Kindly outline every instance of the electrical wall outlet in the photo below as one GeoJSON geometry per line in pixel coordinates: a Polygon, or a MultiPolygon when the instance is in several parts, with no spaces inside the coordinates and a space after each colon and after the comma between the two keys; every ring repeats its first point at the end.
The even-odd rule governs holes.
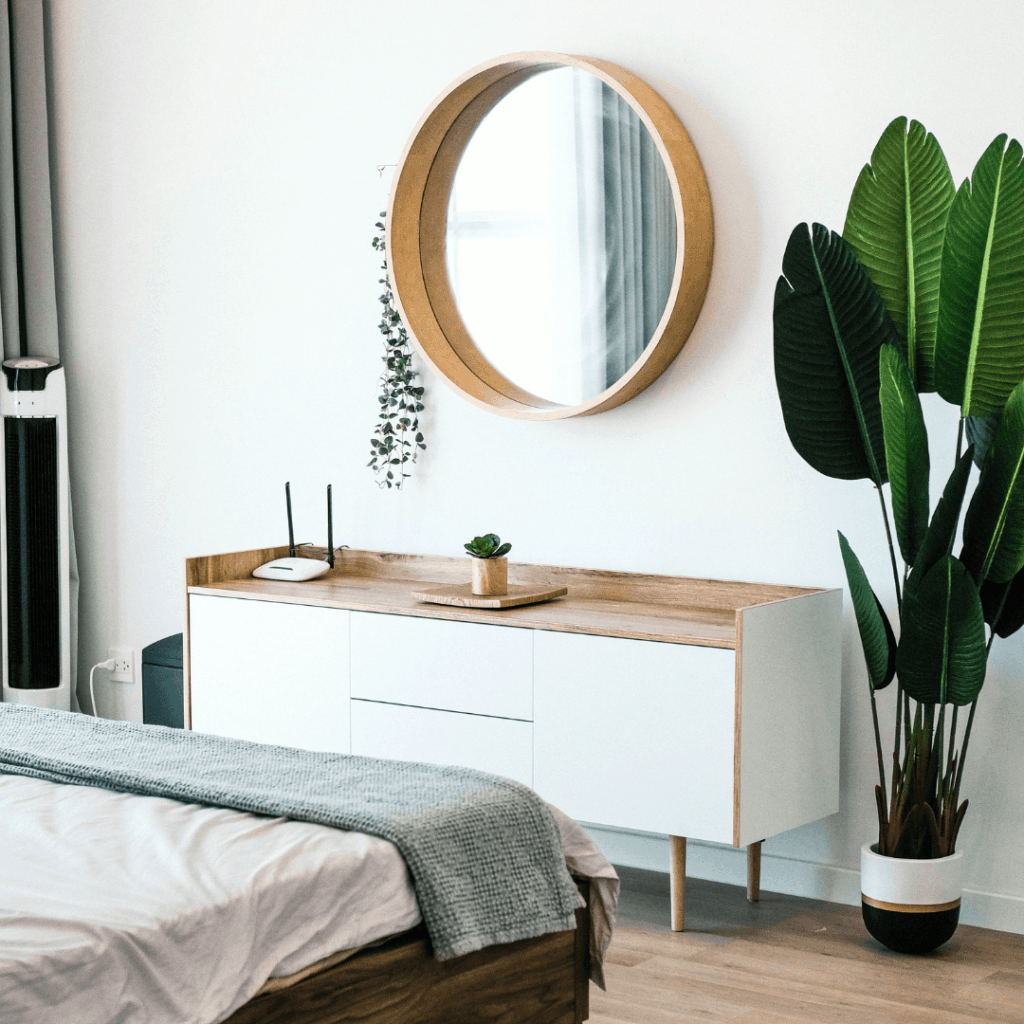
{"type": "Polygon", "coordinates": [[[134,651],[130,648],[117,648],[111,647],[108,651],[108,657],[114,659],[116,665],[108,678],[112,681],[134,683],[134,651]]]}

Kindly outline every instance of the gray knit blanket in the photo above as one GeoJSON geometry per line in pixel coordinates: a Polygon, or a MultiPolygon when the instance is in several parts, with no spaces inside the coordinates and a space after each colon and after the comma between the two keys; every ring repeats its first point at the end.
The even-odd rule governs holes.
{"type": "Polygon", "coordinates": [[[557,824],[545,803],[525,785],[475,770],[310,751],[255,743],[177,729],[104,719],[0,702],[0,771],[66,784],[94,786],[144,796],[156,796],[315,823],[371,834],[394,843],[407,862],[436,959],[445,960],[488,946],[573,928],[580,898],[565,866],[557,824]]]}

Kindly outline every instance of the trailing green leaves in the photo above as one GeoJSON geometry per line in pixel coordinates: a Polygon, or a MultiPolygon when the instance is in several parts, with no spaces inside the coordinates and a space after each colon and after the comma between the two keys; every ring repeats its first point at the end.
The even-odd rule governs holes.
{"type": "Polygon", "coordinates": [[[983,612],[978,589],[966,567],[953,556],[944,556],[927,573],[916,587],[908,589],[903,602],[902,629],[896,663],[901,684],[911,698],[923,704],[951,703],[960,706],[972,703],[984,683],[986,663],[986,647],[983,612]]]}
{"type": "MultiPolygon", "coordinates": [[[[378,423],[370,440],[371,458],[367,464],[379,477],[377,486],[400,489],[411,474],[406,470],[416,463],[418,451],[426,448],[418,417],[424,408],[423,402],[424,388],[415,383],[420,372],[414,367],[408,335],[399,315],[389,280],[387,276],[379,281],[385,288],[379,299],[383,309],[378,327],[384,339],[384,371],[379,380],[380,387],[378,423]]],[[[383,233],[373,238],[374,250],[385,252],[384,223],[380,221],[375,225],[383,233]]],[[[380,269],[387,271],[386,259],[380,269]]]]}
{"type": "Polygon", "coordinates": [[[1015,139],[1006,146],[1006,134],[997,137],[978,161],[971,180],[963,182],[950,208],[943,245],[935,355],[935,384],[943,398],[961,407],[962,416],[998,414],[1014,387],[1024,378],[1024,165],[1022,148],[1015,139]]]}
{"type": "Polygon", "coordinates": [[[871,687],[875,691],[883,689],[893,680],[896,667],[896,643],[892,628],[882,607],[871,587],[861,564],[844,535],[840,531],[839,536],[841,550],[871,687]]]}
{"type": "Polygon", "coordinates": [[[903,338],[911,376],[918,391],[935,391],[933,372],[941,254],[947,213],[955,193],[955,186],[941,147],[919,122],[900,117],[889,123],[872,153],[871,162],[862,169],[851,198],[843,234],[874,281],[897,328],[903,338]]]}
{"type": "Polygon", "coordinates": [[[829,477],[841,479],[869,479],[879,485],[887,480],[878,381],[879,352],[883,344],[898,344],[898,336],[878,292],[850,247],[839,235],[816,223],[812,231],[803,223],[792,231],[783,260],[783,275],[778,279],[774,305],[774,348],[776,380],[787,432],[798,453],[814,468],[829,477]]]}
{"type": "Polygon", "coordinates": [[[1008,582],[1024,567],[1024,382],[1013,390],[1006,404],[965,519],[963,558],[977,581],[1008,582]]]}
{"type": "Polygon", "coordinates": [[[899,546],[905,563],[912,566],[928,528],[929,504],[929,457],[928,440],[920,401],[907,365],[901,353],[893,345],[884,345],[881,350],[879,368],[880,396],[887,470],[891,487],[893,513],[899,546]]]}

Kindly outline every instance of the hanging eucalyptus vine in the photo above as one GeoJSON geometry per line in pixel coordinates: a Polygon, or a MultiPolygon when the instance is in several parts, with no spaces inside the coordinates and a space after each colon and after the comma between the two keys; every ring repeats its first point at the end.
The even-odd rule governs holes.
{"type": "MultiPolygon", "coordinates": [[[[384,338],[385,352],[382,359],[386,367],[380,378],[379,420],[371,440],[371,459],[368,465],[378,477],[378,486],[401,489],[404,481],[412,475],[406,470],[416,463],[418,451],[426,448],[417,415],[424,409],[422,402],[424,387],[414,385],[419,373],[413,366],[407,333],[396,307],[389,279],[387,275],[378,282],[385,286],[379,301],[384,306],[379,329],[384,338]]],[[[373,238],[373,248],[385,252],[383,213],[376,226],[382,233],[373,238]]],[[[387,272],[386,258],[380,268],[387,272]]]]}

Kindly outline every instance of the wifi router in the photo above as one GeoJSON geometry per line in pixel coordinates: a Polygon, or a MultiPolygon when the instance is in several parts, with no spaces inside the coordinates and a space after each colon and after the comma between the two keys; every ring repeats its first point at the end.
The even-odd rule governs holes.
{"type": "Polygon", "coordinates": [[[252,576],[265,579],[304,581],[316,578],[325,574],[331,567],[328,562],[310,558],[296,557],[288,557],[274,560],[258,567],[252,572],[252,576]]]}
{"type": "Polygon", "coordinates": [[[332,498],[331,485],[327,485],[327,502],[328,536],[327,543],[328,557],[326,561],[296,556],[290,494],[290,482],[285,483],[289,541],[289,557],[276,559],[262,565],[253,570],[252,577],[275,580],[306,581],[320,577],[334,567],[334,560],[332,498]]]}

